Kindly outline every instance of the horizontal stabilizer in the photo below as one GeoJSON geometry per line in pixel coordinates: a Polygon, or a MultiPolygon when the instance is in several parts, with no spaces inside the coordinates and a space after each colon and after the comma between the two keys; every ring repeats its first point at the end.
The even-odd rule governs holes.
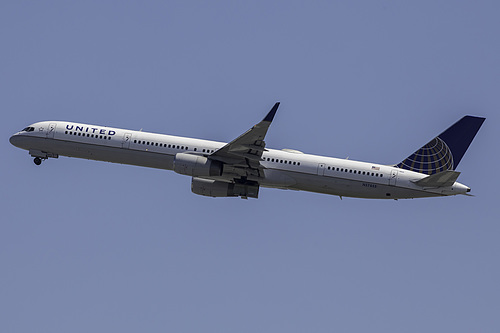
{"type": "Polygon", "coordinates": [[[460,175],[460,172],[452,171],[453,170],[449,170],[431,175],[417,181],[412,182],[419,186],[426,187],[445,187],[452,186],[460,175]]]}

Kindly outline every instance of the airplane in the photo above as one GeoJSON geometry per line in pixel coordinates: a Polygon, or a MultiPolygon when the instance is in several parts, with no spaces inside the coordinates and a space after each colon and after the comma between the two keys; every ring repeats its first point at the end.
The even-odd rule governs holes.
{"type": "Polygon", "coordinates": [[[277,102],[263,120],[235,139],[228,143],[115,128],[63,121],[43,121],[32,124],[10,137],[11,144],[19,148],[28,150],[36,165],[40,165],[43,160],[65,156],[169,170],[192,177],[191,189],[194,194],[211,197],[227,197],[258,198],[260,187],[314,192],[344,197],[375,199],[401,199],[450,196],[459,194],[470,195],[471,188],[456,181],[460,174],[456,168],[486,118],[466,115],[398,164],[388,165],[307,154],[293,149],[267,149],[264,139],[281,103],[277,102]]]}

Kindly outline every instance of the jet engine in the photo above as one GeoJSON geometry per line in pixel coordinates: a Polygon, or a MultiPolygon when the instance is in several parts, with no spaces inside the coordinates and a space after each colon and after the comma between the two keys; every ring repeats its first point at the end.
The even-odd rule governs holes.
{"type": "Polygon", "coordinates": [[[178,173],[184,175],[199,177],[205,177],[222,176],[222,163],[218,161],[211,160],[203,156],[185,153],[176,153],[173,166],[173,170],[178,173]]]}
{"type": "Polygon", "coordinates": [[[212,197],[236,197],[240,196],[244,198],[252,197],[253,198],[258,198],[259,185],[251,183],[228,183],[220,181],[211,180],[198,178],[193,177],[192,182],[191,189],[193,193],[200,195],[212,197]]]}

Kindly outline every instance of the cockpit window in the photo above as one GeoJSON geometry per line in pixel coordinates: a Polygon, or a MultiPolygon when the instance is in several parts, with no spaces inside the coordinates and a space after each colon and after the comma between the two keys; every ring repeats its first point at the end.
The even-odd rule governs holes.
{"type": "Polygon", "coordinates": [[[21,131],[30,132],[34,131],[34,127],[27,127],[25,128],[21,131]]]}

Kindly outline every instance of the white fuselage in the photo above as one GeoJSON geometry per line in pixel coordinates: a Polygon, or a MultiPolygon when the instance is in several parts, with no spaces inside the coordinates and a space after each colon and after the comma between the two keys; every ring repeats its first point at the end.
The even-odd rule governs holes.
{"type": "MultiPolygon", "coordinates": [[[[296,151],[267,149],[262,156],[261,164],[264,169],[265,178],[258,180],[261,186],[266,187],[308,191],[348,197],[389,199],[396,199],[441,196],[464,194],[470,189],[456,181],[451,187],[425,188],[412,183],[428,175],[384,165],[306,154],[296,151]]],[[[13,135],[10,140],[13,145],[30,151],[30,155],[45,158],[61,155],[117,163],[172,170],[176,154],[189,152],[194,154],[207,155],[224,146],[226,143],[205,140],[99,126],[60,121],[46,121],[29,125],[35,129],[30,132],[20,132],[13,135]]],[[[229,177],[223,174],[219,177],[211,177],[211,179],[230,181],[229,177]]]]}

